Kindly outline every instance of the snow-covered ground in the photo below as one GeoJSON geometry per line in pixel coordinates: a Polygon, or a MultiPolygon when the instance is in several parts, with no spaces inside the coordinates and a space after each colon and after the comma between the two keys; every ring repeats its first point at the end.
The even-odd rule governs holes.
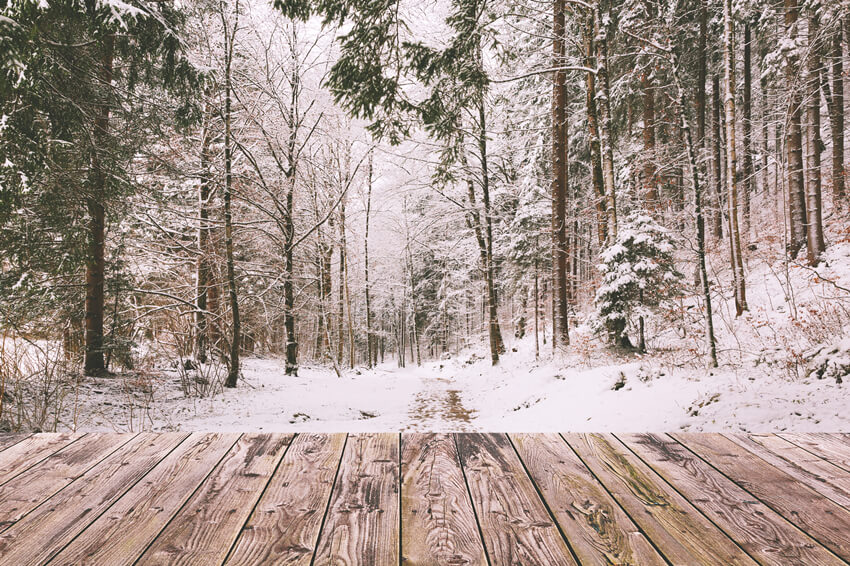
{"type": "MultiPolygon", "coordinates": [[[[550,346],[541,346],[540,359],[535,357],[533,335],[518,341],[505,332],[509,349],[498,366],[492,368],[481,346],[446,359],[398,368],[392,359],[374,369],[345,370],[341,378],[326,366],[303,366],[298,377],[285,377],[283,360],[271,358],[246,358],[238,388],[202,398],[184,395],[179,372],[162,362],[161,367],[107,378],[81,380],[78,389],[66,399],[60,427],[86,431],[141,430],[320,431],[701,431],[850,431],[850,244],[848,238],[830,247],[817,271],[796,263],[784,270],[780,253],[769,246],[748,256],[748,312],[736,319],[722,254],[716,254],[709,271],[724,284],[715,287],[715,324],[721,368],[706,370],[704,320],[699,297],[691,297],[649,325],[649,354],[643,357],[612,353],[584,324],[573,330],[573,342],[566,353],[553,353],[550,346]]],[[[185,382],[199,377],[191,371],[181,375],[185,382]]]]}
{"type": "Polygon", "coordinates": [[[832,380],[809,378],[794,381],[768,370],[696,372],[686,369],[672,371],[640,362],[592,368],[561,366],[552,358],[536,361],[532,349],[506,355],[500,365],[493,369],[487,360],[471,355],[399,369],[387,363],[371,371],[349,372],[340,378],[325,368],[303,368],[298,377],[284,376],[282,360],[247,358],[240,388],[204,399],[184,398],[175,379],[164,380],[155,387],[150,409],[145,413],[137,402],[132,409],[116,378],[96,380],[81,391],[78,430],[127,430],[132,416],[134,429],[228,431],[617,431],[783,431],[850,430],[849,389],[832,380]]]}

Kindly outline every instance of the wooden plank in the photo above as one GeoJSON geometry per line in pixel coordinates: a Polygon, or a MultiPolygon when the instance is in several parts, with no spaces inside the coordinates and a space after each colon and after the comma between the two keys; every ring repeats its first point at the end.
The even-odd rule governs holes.
{"type": "Polygon", "coordinates": [[[18,475],[0,487],[0,530],[7,528],[79,477],[109,455],[134,438],[134,434],[96,434],[87,435],[43,460],[23,473],[18,475]]]}
{"type": "Polygon", "coordinates": [[[850,512],[811,489],[728,439],[719,435],[677,433],[673,436],[725,475],[845,560],[850,559],[850,512]]]}
{"type": "Polygon", "coordinates": [[[95,520],[171,451],[187,437],[184,433],[153,434],[143,433],[134,438],[0,535],[0,563],[13,564],[44,563],[65,546],[87,526],[95,520]]]}
{"type": "Polygon", "coordinates": [[[322,523],[339,467],[346,438],[346,434],[299,434],[291,444],[280,466],[273,476],[238,539],[227,561],[228,565],[271,564],[294,566],[309,566],[314,554],[322,523]]]}
{"type": "Polygon", "coordinates": [[[558,434],[510,434],[521,458],[566,536],[581,564],[606,565],[642,565],[665,564],[664,560],[652,546],[640,530],[612,498],[558,434]]]}
{"type": "Polygon", "coordinates": [[[772,434],[756,434],[752,435],[734,434],[726,434],[728,438],[797,480],[846,508],[850,508],[850,473],[782,438],[772,434]]]}
{"type": "Polygon", "coordinates": [[[576,563],[557,527],[527,474],[505,434],[457,434],[456,439],[460,458],[484,538],[485,547],[493,566],[510,565],[539,566],[572,565],[576,563]]]}
{"type": "Polygon", "coordinates": [[[564,437],[587,466],[671,563],[685,565],[701,564],[706,565],[755,565],[755,561],[736,545],[732,540],[705,517],[688,501],[680,495],[643,462],[632,454],[612,435],[587,435],[565,434],[564,437]]]}
{"type": "Polygon", "coordinates": [[[4,450],[31,436],[31,434],[23,433],[2,433],[0,436],[0,451],[4,450]]]}
{"type": "Polygon", "coordinates": [[[349,436],[342,459],[339,474],[329,507],[325,525],[322,531],[314,564],[319,565],[347,565],[398,566],[399,559],[399,434],[357,434],[349,436]]]}
{"type": "Polygon", "coordinates": [[[844,441],[843,436],[822,434],[795,434],[783,433],[778,436],[808,451],[817,456],[822,458],[843,469],[850,472],[850,444],[844,441]]]}
{"type": "Polygon", "coordinates": [[[760,563],[781,566],[796,564],[840,565],[844,563],[825,548],[789,523],[779,515],[687,450],[680,444],[665,436],[641,434],[637,435],[618,435],[620,439],[741,546],[760,563]]]}
{"type": "Polygon", "coordinates": [[[70,433],[62,433],[58,434],[36,434],[22,440],[0,453],[0,486],[52,454],[82,437],[82,434],[70,433]]]}
{"type": "Polygon", "coordinates": [[[215,469],[135,564],[222,564],[272,474],[278,465],[293,435],[271,434],[246,434],[240,438],[215,469]]]}
{"type": "Polygon", "coordinates": [[[54,558],[51,564],[78,565],[108,564],[112,566],[133,564],[189,498],[240,436],[236,434],[210,434],[194,433],[167,456],[54,558]]]}
{"type": "Polygon", "coordinates": [[[402,563],[411,566],[486,566],[487,559],[473,508],[461,468],[454,439],[451,435],[427,433],[402,434],[402,563]]]}

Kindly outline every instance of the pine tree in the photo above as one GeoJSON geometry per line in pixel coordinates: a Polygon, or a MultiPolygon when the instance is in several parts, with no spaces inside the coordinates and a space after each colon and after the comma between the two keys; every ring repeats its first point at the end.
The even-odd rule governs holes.
{"type": "MultiPolygon", "coordinates": [[[[11,239],[5,249],[18,256],[13,262],[28,271],[70,274],[85,266],[85,373],[91,376],[105,372],[109,348],[104,333],[108,249],[106,238],[109,225],[120,218],[122,199],[138,188],[132,173],[132,158],[155,129],[155,123],[171,119],[157,108],[158,93],[164,89],[177,96],[190,93],[197,85],[197,75],[185,59],[178,35],[185,16],[171,4],[161,3],[152,6],[124,3],[60,1],[48,3],[25,1],[9,4],[3,13],[5,27],[2,42],[5,53],[0,70],[0,114],[7,116],[0,151],[13,165],[4,169],[3,200],[16,203],[13,210],[29,211],[47,229],[31,234],[44,239],[43,247],[32,240],[15,242],[16,224],[27,224],[31,215],[4,218],[3,236],[11,239]],[[30,250],[40,249],[44,255],[36,260],[30,250]]],[[[197,113],[182,111],[182,122],[197,113]]]]}
{"type": "Polygon", "coordinates": [[[621,223],[616,240],[600,254],[600,269],[603,279],[595,298],[596,310],[594,322],[598,331],[604,331],[612,344],[625,348],[634,347],[626,332],[634,315],[638,315],[638,325],[640,334],[638,348],[645,351],[644,318],[652,309],[677,293],[682,275],[676,270],[673,257],[674,245],[669,232],[644,211],[639,210],[628,215],[621,223]]]}

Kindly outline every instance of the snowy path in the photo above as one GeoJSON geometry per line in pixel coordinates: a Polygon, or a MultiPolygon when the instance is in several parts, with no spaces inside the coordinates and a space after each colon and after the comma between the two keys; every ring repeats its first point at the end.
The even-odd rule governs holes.
{"type": "Polygon", "coordinates": [[[762,367],[703,372],[690,368],[673,370],[645,367],[638,362],[590,368],[571,362],[533,359],[522,352],[509,354],[496,369],[480,357],[468,356],[399,369],[388,363],[372,370],[349,371],[340,378],[324,367],[303,367],[298,377],[284,376],[282,360],[253,358],[245,360],[244,379],[237,388],[209,398],[193,399],[184,397],[173,375],[159,382],[147,409],[140,400],[131,403],[121,378],[93,380],[80,392],[76,429],[86,431],[163,430],[361,432],[400,431],[578,431],[682,431],[777,432],[850,431],[850,389],[831,380],[794,379],[762,367]]]}

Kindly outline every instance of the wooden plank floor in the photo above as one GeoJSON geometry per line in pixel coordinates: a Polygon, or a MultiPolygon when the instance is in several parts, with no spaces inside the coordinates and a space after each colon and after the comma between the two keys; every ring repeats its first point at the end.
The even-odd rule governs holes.
{"type": "Polygon", "coordinates": [[[312,566],[392,566],[717,565],[850,565],[850,436],[837,434],[726,435],[714,434],[294,434],[144,433],[135,435],[89,434],[0,435],[0,565],[266,564],[312,566]]]}

